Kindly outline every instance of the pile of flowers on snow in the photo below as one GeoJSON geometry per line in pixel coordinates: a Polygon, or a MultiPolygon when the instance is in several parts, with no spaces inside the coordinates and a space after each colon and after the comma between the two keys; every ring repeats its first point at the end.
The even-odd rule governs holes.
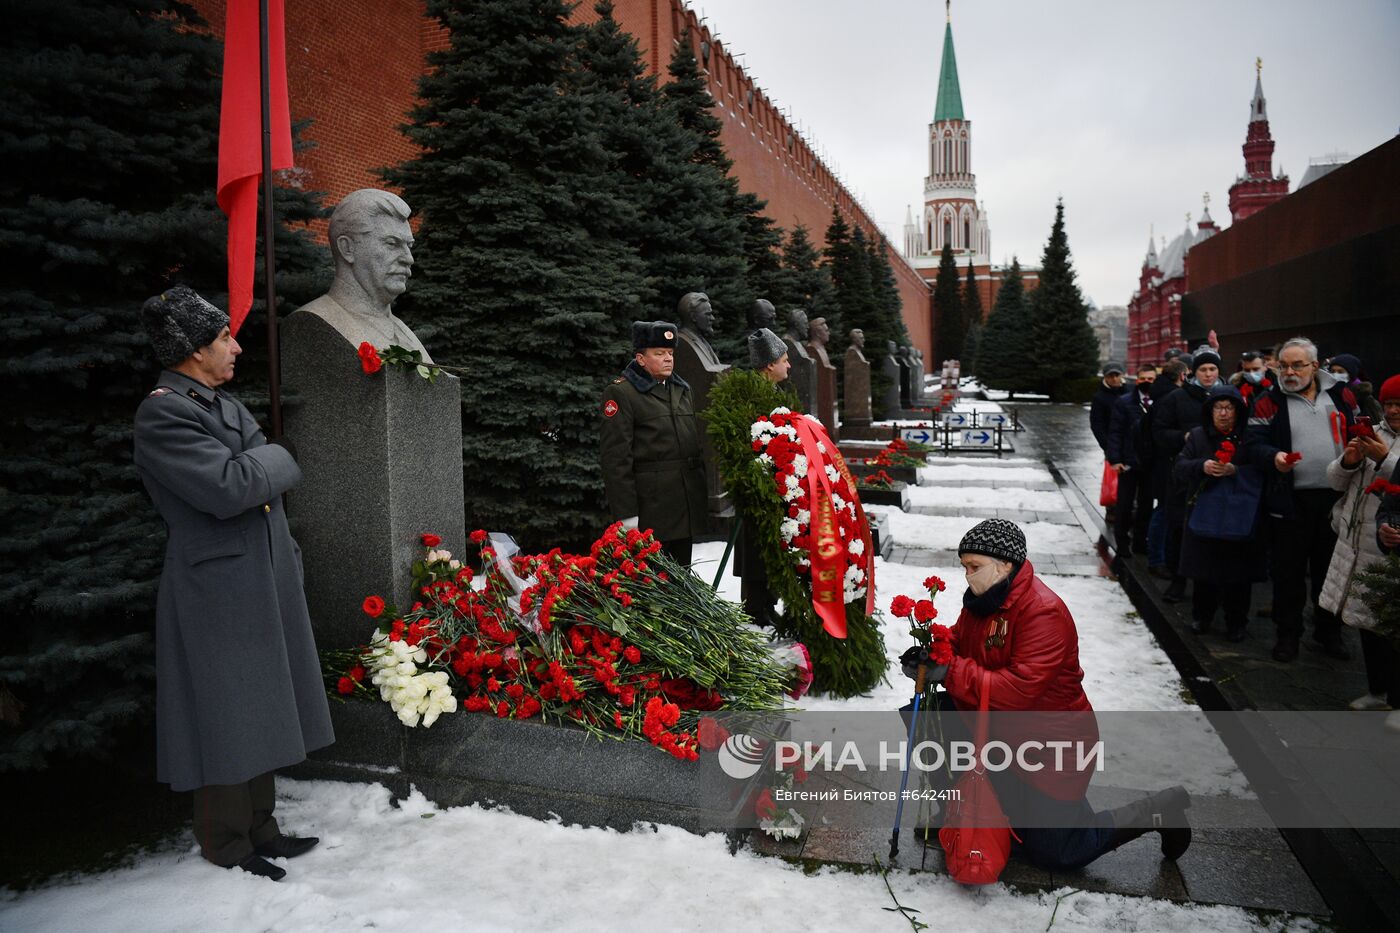
{"type": "MultiPolygon", "coordinates": [[[[752,445],[759,461],[772,468],[775,486],[788,511],[779,528],[783,541],[795,558],[798,573],[811,574],[813,503],[808,480],[809,470],[813,468],[798,436],[797,421],[803,419],[820,429],[820,422],[808,415],[795,414],[786,408],[776,408],[767,416],[760,416],[751,427],[752,445]]],[[[832,455],[824,441],[818,440],[815,451],[825,459],[817,468],[823,469],[842,549],[839,565],[844,604],[860,601],[867,593],[869,555],[856,491],[849,475],[827,459],[832,455]]]]}
{"type": "Polygon", "coordinates": [[[883,467],[919,467],[927,465],[927,454],[931,452],[932,448],[922,444],[908,442],[897,437],[874,456],[865,460],[868,465],[883,467]]]}
{"type": "Polygon", "coordinates": [[[625,530],[616,522],[596,541],[587,555],[567,554],[555,549],[540,555],[519,555],[508,537],[475,531],[470,538],[481,550],[481,574],[451,557],[436,535],[423,535],[426,557],[413,565],[415,603],[403,613],[376,594],[365,599],[363,609],[377,624],[369,644],[351,652],[327,652],[329,678],[340,695],[377,692],[406,726],[432,725],[441,714],[458,710],[503,718],[572,722],[600,736],[642,738],[682,760],[698,758],[700,715],[714,710],[780,710],[785,692],[798,696],[812,678],[803,653],[790,644],[773,645],[748,625],[745,614],[663,553],[649,531],[625,530]]]}

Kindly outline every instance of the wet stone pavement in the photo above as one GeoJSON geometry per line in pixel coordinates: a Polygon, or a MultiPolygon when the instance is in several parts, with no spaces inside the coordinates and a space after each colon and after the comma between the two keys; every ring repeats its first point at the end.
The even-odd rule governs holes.
{"type": "MultiPolygon", "coordinates": [[[[1155,833],[1134,841],[1079,870],[1051,873],[1013,858],[1001,881],[1023,891],[1048,891],[1067,888],[1311,916],[1327,925],[1334,912],[1308,875],[1285,836],[1273,829],[1211,830],[1208,800],[1188,811],[1195,837],[1189,850],[1176,864],[1162,859],[1155,833]]],[[[1082,526],[1085,548],[1029,555],[1038,572],[1053,575],[1096,575],[1116,580],[1110,538],[1105,538],[1103,510],[1096,505],[1103,462],[1089,430],[1086,406],[1014,403],[1025,430],[1014,434],[1014,451],[1004,457],[1037,461],[1050,467],[1054,482],[1016,482],[996,477],[1000,470],[1031,465],[986,458],[984,479],[940,481],[942,487],[980,487],[1060,490],[1065,500],[1064,509],[1041,511],[950,506],[911,508],[910,513],[977,519],[991,517],[1082,526]]],[[[823,826],[818,812],[801,840],[776,841],[755,832],[749,844],[758,851],[810,864],[827,863],[872,867],[876,857],[885,864],[891,842],[890,830],[852,830],[823,826]]],[[[943,854],[935,836],[925,844],[912,813],[906,812],[897,869],[943,873],[943,854]]],[[[1252,673],[1253,683],[1287,682],[1306,668],[1320,667],[1320,676],[1354,673],[1359,662],[1339,665],[1319,655],[1300,659],[1299,673],[1252,673]]],[[[956,553],[908,547],[896,535],[890,560],[909,564],[946,566],[957,563],[956,553]]],[[[1138,796],[1141,792],[1098,787],[1091,789],[1091,801],[1098,810],[1116,807],[1138,796]]],[[[1247,649],[1230,648],[1249,658],[1230,662],[1249,666],[1267,658],[1272,643],[1259,634],[1247,649]]],[[[1352,689],[1349,683],[1343,688],[1309,688],[1316,699],[1352,689]]],[[[1304,704],[1309,701],[1280,686],[1278,694],[1304,704]]],[[[1256,625],[1262,634],[1267,620],[1256,625]]]]}

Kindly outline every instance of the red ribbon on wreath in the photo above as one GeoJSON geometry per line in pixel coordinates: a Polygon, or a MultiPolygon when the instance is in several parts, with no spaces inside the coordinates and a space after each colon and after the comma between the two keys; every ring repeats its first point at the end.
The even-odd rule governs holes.
{"type": "Polygon", "coordinates": [[[804,417],[796,416],[790,421],[797,433],[797,439],[808,461],[807,480],[812,513],[809,552],[814,610],[822,620],[824,630],[835,638],[844,639],[847,635],[844,596],[844,574],[848,558],[847,546],[842,540],[832,500],[831,484],[824,467],[830,462],[848,483],[850,497],[856,508],[864,549],[862,556],[866,575],[866,616],[873,610],[874,581],[872,545],[868,522],[856,491],[856,485],[839,451],[821,426],[804,417]],[[825,455],[818,448],[819,442],[825,449],[825,455]]]}

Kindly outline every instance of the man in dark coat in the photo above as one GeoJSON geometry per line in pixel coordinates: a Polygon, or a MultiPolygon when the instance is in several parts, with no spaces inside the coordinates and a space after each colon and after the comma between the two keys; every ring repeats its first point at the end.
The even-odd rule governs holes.
{"type": "Polygon", "coordinates": [[[1124,383],[1124,366],[1116,362],[1109,362],[1105,364],[1102,381],[1091,400],[1090,417],[1091,430],[1100,448],[1106,453],[1108,445],[1108,436],[1113,405],[1130,390],[1124,383]]]}
{"type": "Polygon", "coordinates": [[[673,559],[688,566],[694,537],[706,528],[706,483],[702,461],[699,420],[694,412],[690,385],[673,373],[678,327],[666,321],[632,323],[634,358],[603,394],[600,422],[600,459],[611,514],[629,527],[649,528],[673,559]]]}
{"type": "Polygon", "coordinates": [[[1326,466],[1342,455],[1359,412],[1356,397],[1329,372],[1321,370],[1315,345],[1305,338],[1293,338],[1279,347],[1279,382],[1256,402],[1249,421],[1250,459],[1266,472],[1265,511],[1269,517],[1272,561],[1273,615],[1279,636],[1272,657],[1283,663],[1296,659],[1303,626],[1303,607],[1309,594],[1313,602],[1314,640],[1330,655],[1344,660],[1350,655],[1342,640],[1340,619],[1317,605],[1337,538],[1329,515],[1340,494],[1327,483],[1326,466]]]}
{"type": "Polygon", "coordinates": [[[309,752],[334,742],[325,690],[303,590],[299,548],[290,536],[280,497],[302,476],[286,442],[269,444],[249,410],[218,387],[230,381],[240,348],[230,332],[228,317],[187,288],[175,287],[145,303],[142,321],[164,372],[136,413],[134,463],[169,533],[157,604],[157,777],[176,791],[194,791],[194,832],[206,860],[280,881],[286,870],[265,859],[297,856],[318,842],[281,834],[275,818],[274,770],[301,762],[309,752]]]}
{"type": "Polygon", "coordinates": [[[1156,368],[1149,363],[1139,367],[1135,384],[1112,404],[1104,448],[1106,460],[1118,474],[1118,497],[1114,532],[1117,556],[1125,559],[1135,553],[1146,554],[1148,547],[1148,529],[1152,511],[1153,498],[1151,488],[1146,481],[1146,471],[1140,468],[1134,434],[1151,403],[1148,393],[1157,376],[1156,368]]]}
{"type": "Polygon", "coordinates": [[[1210,390],[1219,380],[1221,359],[1212,349],[1204,348],[1191,357],[1191,377],[1183,386],[1181,391],[1173,394],[1157,407],[1153,416],[1154,445],[1158,458],[1154,468],[1161,467],[1166,477],[1167,565],[1172,574],[1171,583],[1163,594],[1164,601],[1175,602],[1184,599],[1186,582],[1178,570],[1180,555],[1182,527],[1185,517],[1185,493],[1178,483],[1172,481],[1172,464],[1191,430],[1202,423],[1202,407],[1210,390]]]}

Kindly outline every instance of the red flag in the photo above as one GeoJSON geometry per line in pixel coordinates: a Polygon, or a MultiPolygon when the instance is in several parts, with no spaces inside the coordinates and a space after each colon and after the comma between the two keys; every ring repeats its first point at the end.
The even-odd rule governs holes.
{"type": "MultiPolygon", "coordinates": [[[[252,301],[254,279],[258,184],[262,173],[261,70],[259,23],[259,0],[230,0],[227,7],[217,186],[217,202],[228,218],[228,279],[230,328],[235,334],[246,317],[252,301]]],[[[285,61],[284,0],[268,0],[269,83],[272,169],[289,168],[293,163],[285,61]]]]}

